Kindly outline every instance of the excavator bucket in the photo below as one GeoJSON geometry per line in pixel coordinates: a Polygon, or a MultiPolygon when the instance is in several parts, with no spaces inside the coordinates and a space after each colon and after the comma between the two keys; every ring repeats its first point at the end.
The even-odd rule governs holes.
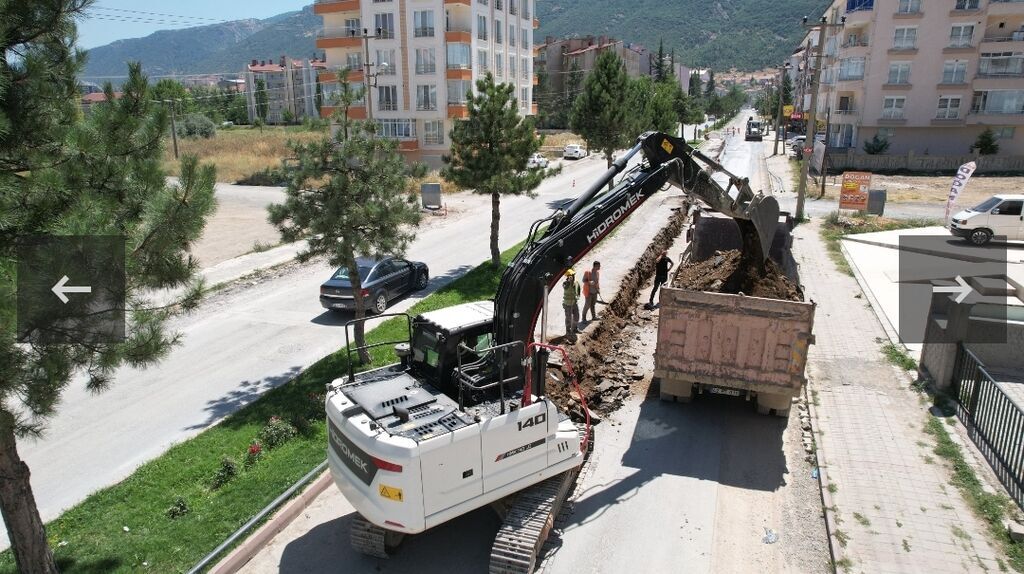
{"type": "Polygon", "coordinates": [[[743,218],[736,218],[743,236],[744,255],[754,259],[755,255],[761,263],[768,258],[778,224],[780,208],[774,196],[757,195],[747,204],[743,218]],[[757,251],[753,253],[747,252],[756,246],[757,251]],[[756,234],[756,242],[748,235],[756,234]],[[753,230],[748,229],[753,226],[753,230]]]}

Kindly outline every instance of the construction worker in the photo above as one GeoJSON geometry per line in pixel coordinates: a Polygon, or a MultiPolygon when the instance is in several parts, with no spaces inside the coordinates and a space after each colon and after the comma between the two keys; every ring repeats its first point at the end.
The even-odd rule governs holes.
{"type": "Polygon", "coordinates": [[[580,286],[575,277],[575,269],[569,268],[566,272],[563,284],[563,307],[565,314],[566,340],[571,343],[575,343],[577,336],[577,328],[579,320],[579,314],[578,301],[581,291],[580,286]]]}
{"type": "Polygon", "coordinates": [[[581,313],[583,321],[586,321],[588,309],[591,312],[592,320],[596,320],[596,304],[599,296],[600,288],[600,272],[601,266],[600,262],[596,261],[592,264],[592,269],[583,273],[583,285],[582,289],[584,300],[584,306],[581,313]]]}
{"type": "Polygon", "coordinates": [[[667,254],[667,250],[663,250],[656,259],[655,266],[655,273],[654,284],[650,296],[649,301],[644,308],[650,310],[655,308],[654,299],[658,290],[668,279],[669,270],[675,265],[667,254]]]}

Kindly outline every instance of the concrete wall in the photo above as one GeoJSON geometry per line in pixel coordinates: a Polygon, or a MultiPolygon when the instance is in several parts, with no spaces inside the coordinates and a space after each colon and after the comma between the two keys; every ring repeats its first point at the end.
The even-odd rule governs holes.
{"type": "Polygon", "coordinates": [[[1024,172],[1024,156],[983,156],[961,155],[944,156],[938,155],[922,155],[912,152],[900,155],[871,155],[854,153],[852,149],[847,151],[829,149],[829,170],[840,172],[846,170],[860,170],[876,172],[903,170],[926,172],[944,171],[955,172],[961,165],[974,160],[978,164],[977,173],[1024,172]]]}

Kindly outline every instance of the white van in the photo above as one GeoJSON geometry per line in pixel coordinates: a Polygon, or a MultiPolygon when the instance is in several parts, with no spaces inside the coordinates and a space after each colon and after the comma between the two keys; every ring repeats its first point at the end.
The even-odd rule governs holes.
{"type": "Polygon", "coordinates": [[[959,212],[952,217],[950,224],[950,232],[954,235],[965,238],[975,245],[984,245],[994,236],[1012,240],[1024,240],[1024,215],[1021,210],[1024,206],[1024,195],[1016,194],[1001,194],[995,195],[975,206],[959,212]]]}

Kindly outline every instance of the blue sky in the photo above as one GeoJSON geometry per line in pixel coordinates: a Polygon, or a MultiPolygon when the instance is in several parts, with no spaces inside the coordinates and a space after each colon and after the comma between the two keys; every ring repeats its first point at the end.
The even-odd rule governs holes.
{"type": "Polygon", "coordinates": [[[179,0],[172,1],[136,0],[98,0],[87,14],[92,16],[79,21],[79,46],[85,48],[100,46],[121,39],[144,37],[158,30],[187,28],[193,26],[250,18],[261,19],[297,9],[312,3],[312,0],[179,0]]]}

